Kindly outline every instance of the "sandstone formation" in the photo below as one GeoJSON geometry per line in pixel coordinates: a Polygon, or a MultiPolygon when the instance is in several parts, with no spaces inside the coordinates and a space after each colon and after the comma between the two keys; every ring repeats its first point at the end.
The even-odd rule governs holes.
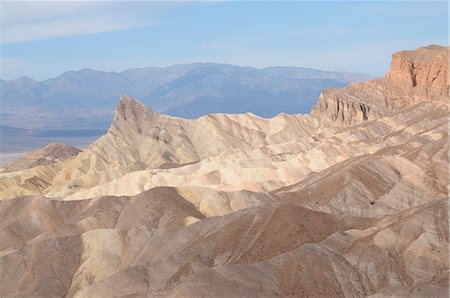
{"type": "Polygon", "coordinates": [[[347,87],[340,89],[327,89],[322,92],[316,106],[313,110],[313,114],[320,115],[324,119],[330,118],[334,122],[341,125],[350,125],[388,115],[393,112],[422,101],[439,101],[444,103],[448,102],[449,90],[448,63],[448,52],[449,48],[436,45],[431,45],[412,51],[405,51],[393,53],[391,67],[385,78],[371,81],[351,84],[347,87]]]}
{"type": "Polygon", "coordinates": [[[394,54],[390,71],[384,79],[352,84],[343,89],[324,91],[311,115],[279,115],[268,120],[251,114],[213,114],[190,120],[160,114],[127,96],[120,97],[110,130],[87,149],[67,159],[0,174],[0,297],[339,297],[449,297],[448,163],[448,48],[430,46],[394,54]]]}

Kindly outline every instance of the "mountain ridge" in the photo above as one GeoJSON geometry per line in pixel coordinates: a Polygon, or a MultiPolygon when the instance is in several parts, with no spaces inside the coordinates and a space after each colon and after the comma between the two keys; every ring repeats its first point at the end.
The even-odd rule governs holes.
{"type": "MultiPolygon", "coordinates": [[[[0,80],[4,82],[10,82],[19,79],[23,78],[27,80],[38,82],[42,82],[57,78],[69,73],[77,73],[81,72],[90,71],[102,73],[112,73],[119,74],[126,73],[141,72],[147,70],[157,70],[183,68],[189,69],[193,68],[197,68],[200,66],[217,66],[236,67],[245,69],[258,70],[284,70],[288,69],[295,71],[310,71],[316,74],[338,74],[342,73],[357,77],[360,76],[364,78],[371,77],[376,77],[370,74],[357,72],[345,71],[339,71],[321,70],[313,68],[296,66],[273,66],[263,67],[243,66],[226,63],[204,62],[193,62],[191,63],[186,63],[174,64],[167,66],[158,67],[154,66],[140,67],[131,68],[119,71],[96,70],[92,68],[84,68],[77,70],[70,70],[63,73],[55,77],[39,80],[33,78],[28,76],[22,76],[15,78],[7,80],[1,78],[0,80]]],[[[342,79],[346,81],[349,79],[342,79]]]]}
{"type": "MultiPolygon", "coordinates": [[[[122,96],[117,103],[114,118],[107,133],[74,157],[67,160],[10,173],[0,173],[0,295],[102,297],[115,296],[162,297],[207,296],[248,297],[263,296],[390,297],[398,295],[446,297],[449,289],[448,162],[448,125],[449,121],[448,94],[412,87],[400,76],[401,83],[366,82],[357,84],[358,104],[365,103],[373,110],[378,103],[383,108],[386,103],[377,101],[381,93],[371,92],[380,86],[395,94],[390,88],[405,90],[402,99],[409,101],[365,118],[358,112],[343,113],[341,104],[356,87],[336,91],[340,100],[337,110],[332,104],[320,107],[326,94],[318,99],[318,105],[312,114],[280,114],[268,119],[249,114],[209,114],[196,119],[185,119],[159,113],[129,96],[122,96]]],[[[449,57],[445,56],[437,62],[447,66],[449,57]]],[[[425,50],[426,55],[436,55],[436,51],[425,50]]],[[[449,87],[445,80],[441,91],[449,87]]]]}
{"type": "Polygon", "coordinates": [[[1,116],[3,125],[35,129],[42,126],[47,126],[56,129],[106,129],[112,118],[116,99],[126,93],[157,109],[173,115],[194,118],[213,112],[245,112],[252,111],[268,118],[280,112],[307,112],[322,88],[344,86],[347,82],[367,79],[369,75],[311,70],[300,68],[291,68],[261,69],[223,64],[204,63],[176,65],[165,68],[151,68],[133,69],[120,72],[112,72],[83,69],[79,71],[68,71],[56,77],[41,81],[26,79],[6,81],[1,86],[2,111],[1,116]],[[196,72],[205,74],[202,76],[195,75],[196,72]],[[212,73],[221,74],[214,77],[212,73]],[[94,124],[92,119],[97,119],[94,124]]]}

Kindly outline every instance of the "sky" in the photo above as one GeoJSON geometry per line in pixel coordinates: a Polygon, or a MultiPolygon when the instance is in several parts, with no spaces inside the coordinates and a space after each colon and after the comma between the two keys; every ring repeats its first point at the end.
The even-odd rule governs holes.
{"type": "Polygon", "coordinates": [[[87,68],[108,71],[118,71],[138,67],[157,66],[162,67],[180,63],[203,62],[214,62],[256,67],[279,66],[297,66],[328,70],[360,72],[381,76],[388,70],[392,52],[414,48],[431,44],[448,45],[448,1],[434,2],[378,1],[352,2],[328,1],[294,1],[286,2],[264,1],[164,2],[76,1],[19,2],[2,0],[0,4],[0,78],[6,80],[27,76],[39,80],[55,77],[66,71],[87,68]]]}

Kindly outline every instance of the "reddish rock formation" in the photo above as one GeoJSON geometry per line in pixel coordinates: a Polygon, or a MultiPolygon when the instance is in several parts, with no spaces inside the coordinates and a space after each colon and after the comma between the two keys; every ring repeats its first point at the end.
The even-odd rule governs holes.
{"type": "Polygon", "coordinates": [[[448,48],[434,45],[411,51],[402,51],[393,54],[391,67],[385,78],[365,82],[348,84],[350,86],[340,89],[325,89],[320,96],[317,104],[313,110],[313,114],[318,116],[325,120],[330,120],[335,123],[343,125],[349,125],[385,116],[392,112],[420,102],[434,100],[444,102],[448,100],[449,89],[448,72],[448,48]]]}

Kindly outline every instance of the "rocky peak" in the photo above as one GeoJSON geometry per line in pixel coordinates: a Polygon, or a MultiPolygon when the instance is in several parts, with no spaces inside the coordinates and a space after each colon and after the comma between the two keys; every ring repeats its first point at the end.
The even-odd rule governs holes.
{"type": "Polygon", "coordinates": [[[336,89],[327,89],[322,92],[312,113],[318,116],[325,122],[332,122],[339,125],[350,125],[388,115],[393,112],[423,101],[434,101],[443,103],[448,101],[449,97],[448,66],[448,48],[436,45],[432,45],[414,50],[393,53],[391,66],[385,78],[364,82],[349,84],[346,88],[336,89]]]}
{"type": "Polygon", "coordinates": [[[127,95],[122,95],[119,99],[116,106],[115,113],[121,115],[129,111],[141,112],[149,114],[158,114],[150,108],[144,104],[133,98],[127,95]]]}
{"type": "Polygon", "coordinates": [[[193,161],[190,153],[184,153],[185,148],[190,146],[186,144],[180,144],[183,140],[177,137],[180,126],[176,118],[160,114],[154,111],[140,102],[124,94],[119,100],[116,106],[115,115],[110,129],[101,142],[97,142],[96,146],[100,148],[110,147],[114,147],[114,151],[110,151],[110,157],[116,154],[118,160],[122,160],[127,166],[131,165],[132,170],[143,169],[150,165],[159,165],[166,162],[179,161],[175,155],[179,152],[181,161],[186,155],[189,162],[193,161]]]}
{"type": "Polygon", "coordinates": [[[130,129],[131,129],[140,133],[142,132],[143,126],[147,126],[152,123],[153,123],[158,119],[160,115],[142,103],[126,95],[120,97],[115,109],[115,113],[111,128],[112,129],[117,129],[126,133],[130,129]]]}

